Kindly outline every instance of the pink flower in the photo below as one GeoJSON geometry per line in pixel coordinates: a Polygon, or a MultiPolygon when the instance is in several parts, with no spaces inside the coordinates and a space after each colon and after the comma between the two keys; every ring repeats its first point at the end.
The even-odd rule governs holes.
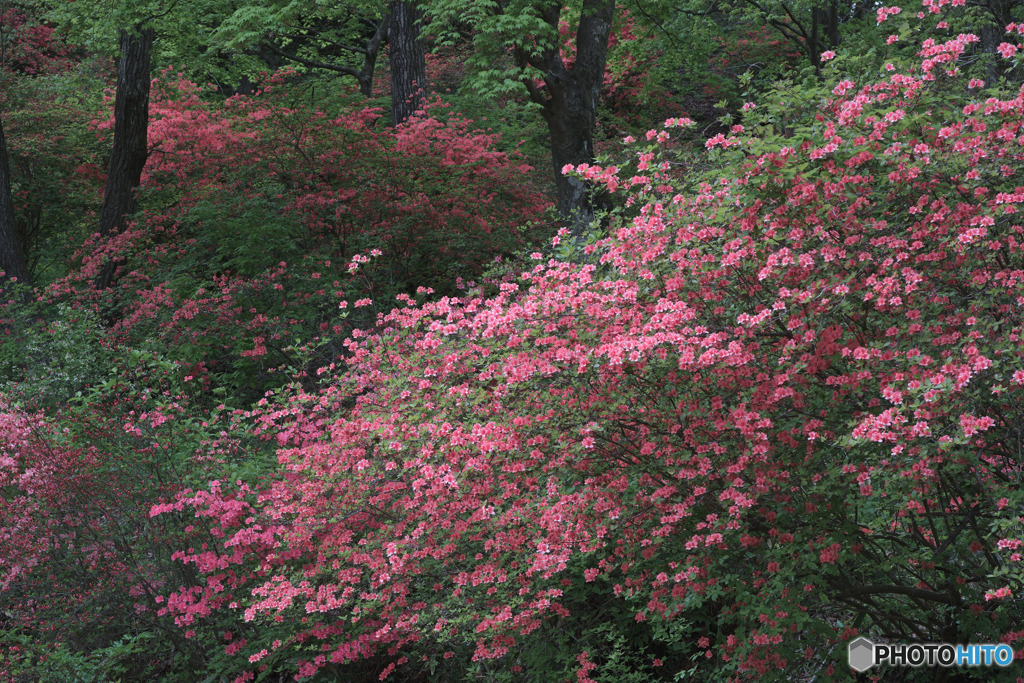
{"type": "Polygon", "coordinates": [[[876,20],[879,24],[885,21],[889,15],[899,14],[902,11],[900,7],[881,7],[876,12],[876,20]]]}
{"type": "Polygon", "coordinates": [[[995,599],[1004,599],[1014,597],[1009,587],[1003,587],[990,591],[985,594],[985,600],[987,601],[995,599]]]}
{"type": "Polygon", "coordinates": [[[822,551],[820,555],[820,559],[823,564],[834,564],[837,562],[839,553],[841,547],[839,543],[833,543],[822,551]]]}

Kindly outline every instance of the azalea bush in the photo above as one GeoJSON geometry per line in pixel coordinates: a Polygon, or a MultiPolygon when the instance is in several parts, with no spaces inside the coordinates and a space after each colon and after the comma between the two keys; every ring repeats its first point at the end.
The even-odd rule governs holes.
{"type": "Polygon", "coordinates": [[[39,9],[28,3],[6,2],[0,8],[0,28],[3,32],[2,41],[3,50],[0,54],[0,71],[34,75],[55,74],[72,67],[74,63],[73,57],[74,50],[52,27],[42,20],[38,13],[33,11],[39,9]]]}
{"type": "Polygon", "coordinates": [[[153,429],[177,417],[171,404],[146,413],[147,402],[135,396],[138,415],[120,412],[126,423],[110,424],[100,406],[64,408],[65,417],[77,419],[71,429],[4,399],[0,407],[0,486],[3,492],[0,530],[4,551],[0,566],[0,600],[5,618],[0,633],[0,680],[108,680],[116,671],[137,680],[199,665],[203,660],[203,644],[171,630],[157,617],[155,600],[172,578],[174,587],[190,578],[171,562],[173,547],[196,539],[177,518],[148,519],[148,508],[179,490],[189,468],[188,445],[196,446],[184,427],[153,429]],[[140,438],[123,437],[122,425],[132,425],[140,438]],[[141,647],[142,642],[159,636],[160,646],[141,647]]]}
{"type": "MultiPolygon", "coordinates": [[[[497,259],[530,243],[528,221],[546,207],[541,196],[520,182],[523,165],[491,148],[496,140],[437,103],[402,129],[376,129],[377,112],[335,100],[318,107],[283,74],[270,78],[259,95],[219,103],[206,99],[198,86],[170,73],[155,84],[149,141],[152,149],[139,198],[140,211],[126,231],[111,237],[63,235],[79,244],[62,266],[71,271],[22,300],[9,295],[0,305],[0,439],[0,537],[6,550],[0,564],[0,680],[192,680],[235,670],[236,653],[250,640],[272,640],[278,630],[238,623],[231,614],[214,614],[187,629],[176,626],[164,596],[198,584],[195,569],[175,560],[174,552],[216,544],[216,531],[193,523],[191,514],[151,517],[150,510],[213,480],[257,484],[277,463],[261,407],[286,381],[315,385],[314,367],[345,368],[343,341],[354,322],[369,328],[413,281],[454,291],[461,277],[477,277],[497,259]],[[95,277],[110,259],[119,264],[112,288],[98,289],[95,277]]],[[[83,187],[99,188],[94,167],[76,169],[83,187]]],[[[17,188],[26,202],[42,199],[32,188],[17,188]]],[[[103,137],[110,122],[99,120],[90,136],[103,137]]]]}
{"type": "MultiPolygon", "coordinates": [[[[75,252],[73,273],[48,287],[46,298],[90,307],[110,324],[113,342],[137,349],[175,349],[174,359],[190,364],[207,385],[214,376],[234,395],[258,400],[265,390],[281,383],[279,370],[297,367],[296,345],[331,336],[339,342],[353,325],[372,326],[400,292],[415,293],[419,287],[453,293],[460,279],[476,279],[496,259],[511,255],[536,239],[529,225],[547,207],[542,195],[520,182],[526,166],[492,147],[496,140],[436,101],[419,117],[396,129],[383,129],[377,110],[355,107],[348,100],[327,99],[322,108],[309,101],[316,93],[289,82],[289,72],[268,76],[263,90],[251,97],[236,96],[220,104],[208,101],[199,87],[168,70],[155,86],[149,141],[152,149],[140,194],[141,211],[129,229],[109,239],[93,235],[75,252]],[[97,291],[93,284],[105,262],[119,262],[115,287],[97,291]],[[351,308],[351,323],[343,323],[337,307],[342,300],[351,308]]],[[[329,361],[343,351],[338,343],[327,343],[318,356],[329,361]]]]}
{"type": "Polygon", "coordinates": [[[184,197],[185,207],[154,218],[166,227],[198,238],[207,256],[216,254],[215,264],[224,271],[249,274],[263,270],[249,241],[211,248],[209,242],[223,242],[238,212],[246,212],[241,223],[268,222],[269,234],[253,229],[267,258],[317,252],[343,258],[375,249],[382,250],[381,266],[388,270],[389,296],[421,286],[449,287],[458,275],[478,275],[494,256],[507,255],[524,246],[523,227],[547,206],[541,195],[517,181],[530,170],[510,155],[496,150],[497,136],[479,130],[438,98],[431,100],[419,116],[395,129],[384,128],[379,111],[287,81],[292,75],[287,71],[268,76],[264,88],[252,97],[233,97],[221,107],[205,104],[196,85],[169,77],[157,106],[153,128],[154,156],[146,171],[148,183],[184,197]]]}
{"type": "MultiPolygon", "coordinates": [[[[543,208],[537,195],[516,185],[524,170],[470,124],[436,103],[406,127],[384,131],[375,112],[328,100],[315,104],[286,77],[268,81],[261,94],[217,104],[186,80],[166,75],[155,90],[150,157],[135,223],[112,239],[89,238],[73,258],[72,271],[25,304],[9,297],[2,312],[0,435],[0,679],[309,680],[388,678],[594,681],[847,679],[845,643],[860,634],[881,641],[1008,643],[1021,657],[1024,524],[1020,425],[1024,372],[1024,230],[1020,220],[1024,89],[990,77],[1014,70],[1024,30],[1012,24],[998,52],[1007,69],[990,69],[973,34],[953,32],[963,1],[928,0],[920,9],[879,7],[876,53],[824,55],[823,76],[748,95],[739,120],[692,155],[692,122],[681,117],[624,144],[624,157],[566,169],[614,194],[621,208],[588,235],[559,234],[539,248],[521,228],[543,208]],[[98,290],[95,276],[111,258],[119,263],[113,288],[98,290]],[[492,259],[525,247],[524,258],[486,270],[492,259]]],[[[1016,678],[1018,668],[963,670],[962,676],[1016,678]]]]}
{"type": "MultiPolygon", "coordinates": [[[[845,642],[856,635],[927,642],[1006,642],[1020,652],[1022,494],[1019,428],[1024,380],[1021,227],[1016,220],[1024,93],[990,87],[960,70],[978,39],[970,35],[942,37],[943,2],[912,23],[926,36],[913,57],[848,77],[837,57],[826,90],[790,90],[747,106],[745,122],[706,144],[721,166],[717,174],[694,178],[676,165],[670,137],[690,123],[679,118],[648,134],[625,164],[566,168],[624,196],[624,213],[583,245],[562,233],[529,270],[500,284],[496,295],[403,302],[373,331],[347,340],[347,373],[324,368],[319,386],[298,385],[265,404],[257,420],[277,443],[278,471],[261,484],[216,482],[152,509],[154,514],[194,513],[219,540],[178,556],[205,578],[170,594],[167,610],[183,627],[225,612],[275,634],[238,647],[240,681],[290,668],[301,680],[357,662],[375,662],[382,676],[449,669],[517,680],[575,668],[579,680],[612,680],[622,661],[647,680],[687,672],[702,679],[846,678],[845,642]],[[612,634],[579,620],[609,609],[612,634]],[[550,644],[574,648],[572,663],[542,653],[550,644]]],[[[1010,59],[1022,40],[1013,25],[1002,52],[1010,59]]],[[[880,22],[900,9],[882,8],[880,22]]]]}
{"type": "Polygon", "coordinates": [[[197,582],[195,571],[174,560],[180,547],[204,547],[213,538],[186,515],[150,516],[151,509],[189,488],[206,485],[211,477],[241,477],[255,482],[272,467],[273,453],[243,411],[222,403],[210,409],[195,368],[154,351],[108,347],[96,321],[79,309],[30,333],[30,361],[50,366],[52,374],[25,373],[18,384],[5,386],[0,404],[0,542],[5,549],[0,564],[0,608],[5,618],[0,626],[0,680],[146,680],[193,681],[203,673],[229,668],[219,662],[233,637],[256,629],[213,617],[194,629],[180,629],[160,611],[164,593],[197,582]],[[37,336],[50,336],[49,358],[41,361],[37,336]]]}

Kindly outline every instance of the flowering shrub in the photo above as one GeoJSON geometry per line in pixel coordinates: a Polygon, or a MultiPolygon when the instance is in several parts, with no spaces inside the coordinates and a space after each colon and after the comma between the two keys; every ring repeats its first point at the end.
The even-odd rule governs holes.
{"type": "MultiPolygon", "coordinates": [[[[196,582],[195,573],[172,558],[179,547],[204,547],[211,537],[185,515],[149,516],[151,508],[175,497],[182,489],[204,485],[213,477],[257,479],[271,466],[273,453],[243,411],[222,404],[208,409],[202,367],[168,360],[167,355],[114,345],[92,316],[62,306],[60,318],[23,331],[22,338],[4,337],[1,352],[14,345],[29,354],[28,363],[49,366],[49,375],[32,370],[20,373],[20,383],[3,385],[0,400],[0,546],[0,605],[4,616],[0,629],[0,681],[49,680],[108,680],[122,674],[125,680],[194,681],[196,671],[231,669],[224,648],[255,630],[215,616],[194,629],[179,629],[159,612],[164,592],[196,582]],[[24,406],[46,407],[50,414],[24,406]]],[[[15,317],[3,321],[12,328],[21,322],[15,317]]]]}
{"type": "MultiPolygon", "coordinates": [[[[0,489],[4,493],[0,510],[0,545],[5,549],[0,564],[0,599],[4,616],[0,639],[0,680],[100,680],[116,671],[129,672],[134,680],[164,677],[169,669],[183,670],[202,661],[203,645],[187,641],[181,633],[168,632],[156,614],[154,600],[171,580],[173,586],[190,577],[171,563],[171,547],[196,540],[180,520],[168,516],[154,521],[145,516],[152,504],[179,491],[189,467],[188,448],[196,446],[172,404],[133,397],[139,413],[121,412],[125,430],[139,434],[137,440],[109,422],[97,400],[92,407],[65,407],[65,416],[75,417],[74,428],[60,427],[40,413],[30,413],[0,397],[0,489]],[[160,647],[128,647],[125,638],[148,639],[163,630],[160,647]]],[[[110,399],[128,387],[107,387],[110,399]]]]}
{"type": "Polygon", "coordinates": [[[0,10],[0,45],[3,49],[0,53],[0,71],[16,72],[31,75],[53,74],[70,68],[73,63],[71,58],[72,48],[56,35],[54,28],[30,15],[31,6],[19,7],[6,3],[0,10]]]}
{"type": "MultiPolygon", "coordinates": [[[[314,358],[341,368],[347,310],[365,327],[377,322],[373,298],[388,300],[415,280],[453,288],[458,277],[480,274],[492,259],[525,245],[524,222],[543,209],[542,197],[519,184],[522,167],[491,148],[494,139],[436,105],[401,130],[375,131],[376,112],[340,105],[332,116],[301,100],[282,75],[252,99],[236,98],[221,107],[203,100],[198,87],[179,78],[157,82],[149,140],[153,148],[140,199],[142,209],[129,229],[107,240],[92,234],[71,258],[71,274],[37,291],[32,303],[0,302],[0,367],[4,372],[0,410],[0,531],[5,551],[0,562],[0,680],[65,679],[195,680],[195,671],[228,672],[248,641],[272,643],[282,632],[217,616],[178,630],[166,612],[181,602],[162,596],[181,587],[197,587],[195,570],[171,558],[180,547],[204,551],[217,534],[180,514],[150,517],[150,510],[213,479],[255,483],[274,462],[261,412],[236,411],[292,377],[280,371],[290,368],[301,383],[314,358]],[[113,288],[96,290],[95,276],[110,258],[121,263],[113,288]]],[[[95,122],[100,136],[109,122],[95,122]]]]}
{"type": "MultiPolygon", "coordinates": [[[[329,107],[309,106],[306,90],[287,85],[288,71],[269,77],[263,90],[252,98],[232,97],[220,111],[203,104],[195,85],[182,81],[168,83],[156,105],[151,135],[155,153],[146,173],[149,181],[166,183],[172,179],[179,193],[185,182],[187,207],[216,205],[217,210],[233,211],[223,194],[233,195],[241,208],[248,202],[270,204],[256,211],[282,213],[293,221],[279,240],[296,242],[298,253],[317,251],[340,260],[379,247],[391,281],[392,295],[402,290],[414,291],[416,285],[443,286],[445,278],[478,273],[493,256],[509,253],[525,244],[517,229],[546,207],[542,197],[515,182],[527,169],[505,154],[493,150],[496,136],[475,130],[472,122],[453,114],[438,98],[429,103],[421,116],[396,129],[378,130],[378,111],[335,102],[338,113],[328,113],[329,107]]],[[[225,257],[221,247],[219,258],[228,271],[246,272],[245,263],[225,257]]],[[[180,211],[173,229],[192,228],[197,218],[180,211]]],[[[276,238],[269,246],[282,250],[276,238]]]]}
{"type": "MultiPolygon", "coordinates": [[[[435,100],[422,116],[399,128],[376,131],[377,111],[334,102],[340,115],[309,105],[304,91],[288,84],[288,72],[269,77],[263,91],[252,97],[233,97],[220,106],[203,101],[199,87],[167,71],[155,89],[149,140],[153,152],[143,175],[142,211],[132,228],[107,240],[94,235],[79,249],[75,272],[48,288],[50,298],[70,297],[112,319],[116,341],[136,348],[177,349],[175,358],[197,366],[196,378],[212,372],[254,400],[279,380],[269,375],[279,367],[295,367],[295,354],[288,350],[297,340],[308,341],[330,332],[339,339],[349,327],[339,327],[338,300],[353,304],[353,322],[367,327],[376,323],[376,308],[354,304],[367,298],[389,308],[397,292],[415,293],[417,286],[452,292],[458,279],[478,276],[492,260],[526,245],[525,224],[545,208],[543,197],[518,182],[526,169],[492,147],[494,136],[474,131],[471,122],[449,113],[435,100]],[[123,261],[114,289],[98,292],[91,286],[103,263],[113,258],[123,261]],[[376,250],[379,256],[351,280],[347,269],[354,256],[376,250]]],[[[343,350],[335,344],[322,353],[328,359],[343,350]]]]}
{"type": "MultiPolygon", "coordinates": [[[[256,96],[213,106],[189,82],[168,79],[154,97],[153,153],[137,223],[113,240],[87,242],[71,276],[52,285],[39,303],[68,299],[51,321],[16,317],[5,303],[0,367],[23,376],[0,404],[0,677],[158,679],[387,676],[592,681],[845,679],[845,641],[861,633],[878,639],[1009,643],[1019,653],[1024,530],[1020,422],[1024,380],[1021,145],[1024,140],[1024,89],[1005,90],[971,69],[978,38],[946,33],[947,1],[927,0],[922,14],[881,7],[878,23],[906,17],[923,38],[915,50],[902,28],[884,58],[823,54],[826,83],[784,87],[744,105],[742,123],[708,140],[699,174],[673,144],[690,122],[675,118],[631,146],[626,160],[565,169],[622,196],[623,209],[583,244],[560,233],[522,275],[500,277],[460,298],[413,299],[416,284],[443,284],[522,244],[516,226],[541,208],[532,192],[514,205],[518,168],[483,135],[438,108],[398,131],[377,131],[372,110],[310,106],[283,80],[256,96]],[[94,274],[112,256],[124,262],[112,291],[95,291],[94,274]]],[[[1011,24],[1001,55],[1016,61],[1022,30],[1011,24]]]]}
{"type": "MultiPolygon", "coordinates": [[[[1019,426],[1024,375],[1022,229],[1016,222],[1024,92],[981,92],[956,71],[974,37],[924,41],[916,59],[870,77],[839,82],[814,115],[782,134],[766,128],[774,107],[750,107],[746,124],[707,142],[727,170],[701,182],[677,174],[661,146],[686,119],[649,134],[628,166],[574,169],[627,196],[628,213],[583,249],[554,240],[562,259],[535,254],[536,266],[491,296],[404,304],[384,317],[384,327],[347,341],[349,371],[265,405],[260,422],[277,439],[279,472],[260,487],[212,485],[152,511],[192,510],[215,531],[219,542],[178,555],[206,578],[200,585],[172,593],[167,609],[183,625],[226,609],[247,623],[278,625],[274,642],[250,642],[238,652],[256,668],[243,679],[295,663],[299,679],[325,668],[381,655],[390,659],[381,676],[459,655],[515,677],[551,623],[569,624],[588,586],[620,599],[664,654],[649,661],[651,678],[688,669],[704,678],[758,679],[770,675],[845,676],[844,642],[857,634],[926,641],[1007,642],[1020,650],[1021,541],[1024,528],[1019,426]]],[[[579,680],[593,680],[608,663],[591,650],[577,658],[579,680]]]]}

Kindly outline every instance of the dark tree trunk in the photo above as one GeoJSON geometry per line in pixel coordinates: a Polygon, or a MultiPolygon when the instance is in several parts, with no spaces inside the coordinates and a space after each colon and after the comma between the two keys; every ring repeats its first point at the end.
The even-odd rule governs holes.
{"type": "MultiPolygon", "coordinates": [[[[110,166],[99,221],[99,234],[108,237],[122,232],[135,208],[135,196],[148,155],[147,136],[150,87],[150,62],[154,36],[153,29],[140,30],[122,31],[120,37],[120,53],[115,100],[114,136],[110,166]]],[[[96,280],[99,289],[110,286],[117,263],[109,262],[96,280]]]]}
{"type": "Polygon", "coordinates": [[[15,278],[20,282],[29,282],[29,275],[27,266],[16,230],[12,195],[10,169],[5,136],[1,120],[0,123],[0,272],[0,283],[15,278]]]}
{"type": "Polygon", "coordinates": [[[382,44],[387,39],[390,23],[390,15],[386,12],[381,18],[372,37],[367,41],[362,65],[357,77],[361,94],[368,98],[372,95],[373,77],[376,65],[376,61],[382,44]]]}
{"type": "Polygon", "coordinates": [[[542,112],[549,129],[553,169],[555,174],[559,212],[562,218],[569,222],[574,234],[579,234],[595,220],[595,211],[602,202],[601,198],[592,196],[594,189],[576,177],[563,174],[562,170],[568,163],[577,166],[582,163],[592,163],[594,159],[593,132],[595,124],[595,110],[588,101],[589,94],[578,88],[570,87],[553,92],[552,102],[542,112]]]}
{"type": "Polygon", "coordinates": [[[423,104],[423,90],[426,82],[425,63],[425,47],[420,37],[423,15],[422,10],[412,2],[393,0],[390,6],[390,25],[388,33],[388,40],[390,48],[390,66],[392,113],[393,122],[396,126],[408,120],[416,110],[421,109],[423,104]]]}
{"type": "Polygon", "coordinates": [[[839,6],[837,0],[832,0],[829,4],[827,10],[828,15],[826,32],[828,49],[834,49],[839,46],[841,38],[839,30],[840,22],[840,17],[839,6]]]}
{"type": "Polygon", "coordinates": [[[806,48],[809,61],[815,68],[819,77],[821,76],[821,72],[820,55],[822,51],[819,44],[819,25],[823,12],[817,8],[812,8],[811,13],[811,28],[806,41],[806,48]]]}
{"type": "Polygon", "coordinates": [[[833,0],[826,6],[811,9],[812,20],[810,33],[806,42],[806,47],[809,61],[814,65],[820,77],[821,74],[821,53],[838,47],[840,38],[839,29],[838,4],[833,0]]]}
{"type": "MultiPolygon", "coordinates": [[[[542,106],[542,113],[549,130],[558,197],[559,212],[577,237],[595,220],[596,211],[607,206],[607,197],[594,191],[578,179],[564,176],[561,169],[567,164],[593,163],[594,157],[593,135],[601,86],[603,82],[609,38],[615,4],[613,0],[584,0],[580,22],[576,37],[577,54],[575,63],[570,69],[564,63],[556,45],[540,53],[529,54],[522,50],[517,51],[517,60],[522,67],[528,64],[542,71],[544,87],[540,89],[532,80],[524,81],[533,101],[542,106]]],[[[541,15],[557,34],[561,5],[552,3],[542,9],[541,15]]]]}

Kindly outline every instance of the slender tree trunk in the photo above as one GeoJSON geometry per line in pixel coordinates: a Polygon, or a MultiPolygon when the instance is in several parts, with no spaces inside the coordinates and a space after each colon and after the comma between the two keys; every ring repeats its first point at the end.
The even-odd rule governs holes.
{"type": "Polygon", "coordinates": [[[367,42],[362,66],[357,77],[361,94],[369,98],[372,94],[373,77],[376,65],[376,61],[382,45],[388,36],[390,25],[390,14],[386,11],[381,18],[376,30],[373,35],[367,42]]]}
{"type": "Polygon", "coordinates": [[[408,120],[416,110],[421,109],[423,104],[423,90],[426,82],[425,63],[425,47],[420,37],[423,15],[422,10],[411,1],[393,0],[390,6],[390,24],[388,34],[388,40],[390,48],[390,66],[392,109],[392,119],[396,126],[408,120]]]}
{"type": "Polygon", "coordinates": [[[834,0],[828,6],[811,8],[811,29],[806,44],[808,57],[812,65],[814,65],[819,76],[821,75],[821,53],[826,50],[832,50],[839,46],[839,28],[838,6],[834,0]]]}
{"type": "Polygon", "coordinates": [[[814,67],[819,77],[821,76],[821,66],[820,55],[822,51],[819,42],[819,27],[822,11],[818,8],[812,8],[811,13],[811,26],[809,34],[806,41],[806,48],[809,61],[814,67]]]}
{"type": "Polygon", "coordinates": [[[840,18],[839,8],[837,0],[832,0],[829,4],[827,10],[828,14],[827,31],[828,49],[834,49],[839,46],[841,37],[839,32],[840,18]]]}
{"type": "MultiPolygon", "coordinates": [[[[108,237],[122,232],[135,208],[135,196],[148,155],[147,135],[150,86],[150,64],[154,35],[153,29],[139,30],[134,31],[122,30],[120,37],[120,53],[115,100],[114,136],[110,166],[99,221],[99,234],[108,237]]],[[[103,289],[111,284],[117,263],[109,262],[97,278],[97,287],[103,289]]]]}
{"type": "MultiPolygon", "coordinates": [[[[594,159],[593,135],[600,92],[604,76],[609,38],[615,5],[614,0],[584,0],[579,27],[576,36],[577,56],[572,68],[567,68],[556,45],[540,54],[528,54],[521,50],[516,55],[521,66],[528,64],[543,72],[544,88],[531,81],[524,81],[532,99],[542,106],[542,114],[548,126],[551,144],[553,168],[556,178],[559,212],[577,237],[594,221],[598,210],[607,207],[607,196],[596,192],[579,180],[562,175],[562,168],[568,164],[592,163],[594,159]]],[[[554,2],[541,9],[541,15],[557,34],[561,4],[554,2]]]]}
{"type": "Polygon", "coordinates": [[[0,272],[0,283],[16,278],[20,282],[29,282],[29,273],[16,230],[12,195],[10,169],[6,141],[3,129],[2,121],[0,121],[0,272]]]}

